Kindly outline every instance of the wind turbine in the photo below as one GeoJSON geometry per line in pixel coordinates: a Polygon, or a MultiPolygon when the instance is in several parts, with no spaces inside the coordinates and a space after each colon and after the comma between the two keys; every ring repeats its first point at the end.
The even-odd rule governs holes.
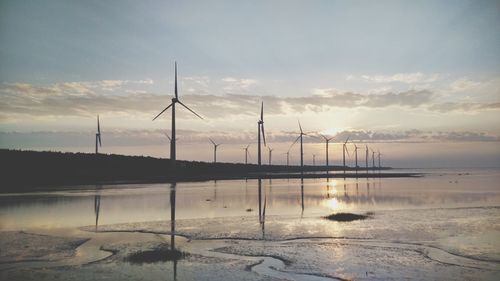
{"type": "MultiPolygon", "coordinates": [[[[167,132],[164,132],[164,135],[169,139],[170,143],[171,144],[172,144],[172,140],[170,136],[169,136],[167,132]]],[[[179,138],[176,138],[176,142],[178,139],[179,138]]]]}
{"type": "Polygon", "coordinates": [[[368,163],[369,153],[369,149],[367,145],[364,146],[366,146],[365,157],[366,173],[368,174],[369,169],[368,168],[368,163]]]}
{"type": "Polygon", "coordinates": [[[379,173],[381,169],[381,160],[380,156],[382,155],[379,150],[377,150],[378,154],[378,161],[379,173]]]}
{"type": "Polygon", "coordinates": [[[300,134],[297,138],[292,144],[290,147],[291,148],[300,138],[300,160],[301,168],[303,168],[303,136],[306,135],[308,135],[303,132],[301,125],[299,120],[298,123],[300,130],[300,134]]]}
{"type": "Polygon", "coordinates": [[[374,171],[375,169],[375,151],[373,149],[369,149],[372,151],[372,167],[374,171]]]}
{"type": "Polygon", "coordinates": [[[153,121],[159,117],[162,114],[169,108],[172,107],[171,134],[171,140],[170,153],[171,163],[175,168],[176,158],[176,134],[175,111],[175,107],[176,103],[178,103],[195,115],[201,119],[203,119],[203,118],[184,104],[178,99],[177,75],[177,64],[175,61],[175,81],[174,92],[175,96],[172,99],[170,104],[155,117],[154,116],[153,121]]]}
{"type": "Polygon", "coordinates": [[[315,159],[316,155],[314,154],[312,154],[313,158],[313,166],[315,166],[315,159]]]}
{"type": "Polygon", "coordinates": [[[346,140],[343,144],[343,163],[344,175],[346,172],[345,156],[346,150],[349,157],[349,151],[347,147],[347,143],[349,140],[350,136],[348,136],[346,140]]]}
{"type": "Polygon", "coordinates": [[[358,173],[358,155],[357,151],[359,147],[355,144],[354,143],[355,149],[355,166],[356,176],[358,173]]]}
{"type": "Polygon", "coordinates": [[[249,153],[248,149],[249,149],[250,144],[249,144],[244,148],[243,149],[245,152],[245,164],[248,164],[248,157],[250,156],[249,153]]]}
{"type": "Polygon", "coordinates": [[[214,146],[214,163],[216,163],[217,157],[217,147],[221,145],[220,143],[218,144],[214,142],[210,137],[209,139],[212,143],[214,146]]]}
{"type": "Polygon", "coordinates": [[[321,136],[325,139],[326,145],[326,165],[328,168],[329,164],[329,141],[333,139],[333,137],[328,138],[324,135],[321,134],[321,136]]]}
{"type": "Polygon", "coordinates": [[[275,150],[270,147],[268,147],[269,153],[269,159],[268,157],[269,165],[273,164],[272,163],[272,151],[275,150]]]}
{"type": "Polygon", "coordinates": [[[289,158],[290,150],[289,150],[285,153],[283,153],[287,155],[287,159],[286,162],[287,164],[285,165],[289,166],[289,158]]]}
{"type": "Polygon", "coordinates": [[[266,145],[266,143],[264,130],[263,111],[263,101],[261,104],[261,110],[260,119],[258,122],[258,165],[261,166],[261,131],[262,133],[262,137],[264,144],[265,147],[266,145]]]}
{"type": "Polygon", "coordinates": [[[98,154],[98,146],[102,147],[101,137],[100,124],[99,119],[99,115],[97,115],[97,129],[95,145],[95,153],[98,154]],[[98,145],[99,143],[99,146],[98,145]]]}

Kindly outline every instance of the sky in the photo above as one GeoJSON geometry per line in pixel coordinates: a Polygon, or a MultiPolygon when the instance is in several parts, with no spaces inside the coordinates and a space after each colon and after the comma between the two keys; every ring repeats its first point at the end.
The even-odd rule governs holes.
{"type": "MultiPolygon", "coordinates": [[[[208,137],[224,144],[218,149],[218,160],[228,162],[244,161],[243,147],[250,143],[251,162],[256,162],[256,134],[260,103],[264,102],[266,139],[273,150],[273,163],[284,163],[286,151],[290,150],[292,164],[299,163],[298,146],[290,147],[297,135],[299,120],[309,135],[305,140],[305,162],[311,164],[314,153],[318,164],[325,162],[325,145],[319,134],[334,137],[330,149],[330,163],[341,164],[341,143],[350,135],[349,149],[354,154],[354,144],[381,152],[383,164],[396,167],[500,167],[500,10],[500,1],[143,1],[16,1],[2,0],[0,7],[0,148],[86,152],[94,152],[96,116],[100,115],[104,153],[168,157],[169,144],[165,134],[170,134],[170,110],[153,122],[153,118],[170,103],[174,86],[174,61],[178,63],[180,100],[205,118],[200,119],[183,109],[177,109],[178,159],[210,161],[213,153],[208,137]]],[[[364,150],[359,152],[359,161],[364,163],[364,150]]],[[[354,155],[349,155],[348,164],[353,165],[354,155]]]]}

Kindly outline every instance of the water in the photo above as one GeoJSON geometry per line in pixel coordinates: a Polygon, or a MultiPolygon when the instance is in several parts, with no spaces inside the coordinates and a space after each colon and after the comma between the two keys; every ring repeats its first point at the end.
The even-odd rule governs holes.
{"type": "MultiPolygon", "coordinates": [[[[171,245],[174,240],[178,249],[193,254],[191,258],[177,262],[174,276],[180,280],[197,279],[208,262],[211,266],[213,280],[244,278],[315,280],[339,278],[377,280],[396,279],[495,279],[500,271],[500,170],[434,170],[419,178],[348,179],[289,179],[214,181],[193,183],[159,184],[108,185],[69,187],[61,191],[50,191],[27,194],[0,194],[0,232],[21,231],[71,237],[91,237],[91,241],[76,248],[81,260],[72,264],[95,262],[86,269],[68,269],[82,280],[103,265],[98,260],[110,255],[98,249],[103,245],[116,253],[107,259],[115,268],[109,278],[119,280],[123,270],[132,276],[144,274],[145,265],[127,265],[123,261],[132,241],[138,250],[161,242],[171,245]],[[322,217],[337,212],[370,214],[370,219],[344,223],[328,221],[322,217]],[[240,263],[240,270],[227,271],[236,260],[240,263]],[[126,234],[127,247],[121,243],[126,234]],[[209,260],[201,263],[199,256],[209,260]]],[[[33,265],[21,265],[17,269],[3,270],[4,277],[30,279],[28,268],[33,271],[33,265]]],[[[150,276],[172,271],[159,264],[147,265],[150,276]]],[[[54,259],[54,275],[67,271],[54,259]]]]}

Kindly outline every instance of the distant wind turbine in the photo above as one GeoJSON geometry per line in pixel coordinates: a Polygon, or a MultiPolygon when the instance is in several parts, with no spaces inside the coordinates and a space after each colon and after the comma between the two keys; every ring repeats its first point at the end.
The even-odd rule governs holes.
{"type": "Polygon", "coordinates": [[[372,167],[374,171],[375,169],[375,151],[373,149],[369,149],[372,151],[372,167]]]}
{"type": "Polygon", "coordinates": [[[366,146],[365,157],[366,173],[368,174],[369,169],[368,164],[369,153],[369,149],[367,145],[364,146],[366,146]]]}
{"type": "Polygon", "coordinates": [[[153,121],[159,117],[162,114],[169,108],[172,107],[171,134],[171,140],[170,153],[171,163],[175,168],[176,158],[176,134],[175,111],[175,107],[176,103],[178,103],[195,115],[201,119],[203,119],[203,118],[184,104],[178,99],[177,73],[177,64],[175,61],[175,81],[174,92],[175,96],[172,99],[172,101],[170,105],[169,105],[163,110],[155,117],[154,116],[153,121]]]}
{"type": "Polygon", "coordinates": [[[269,155],[268,159],[269,163],[270,166],[272,163],[272,151],[275,150],[270,147],[268,147],[269,155]]]}
{"type": "Polygon", "coordinates": [[[349,140],[350,136],[348,136],[346,140],[343,144],[343,164],[344,174],[346,173],[346,169],[345,156],[346,150],[349,157],[349,151],[347,147],[347,143],[349,140]]]}
{"type": "Polygon", "coordinates": [[[303,168],[303,136],[308,134],[303,132],[300,122],[299,120],[298,123],[300,131],[300,135],[295,140],[290,147],[291,148],[300,138],[300,160],[301,168],[303,168]]]}
{"type": "Polygon", "coordinates": [[[329,138],[324,135],[320,135],[325,139],[326,147],[326,165],[328,168],[329,164],[329,143],[331,139],[332,141],[333,137],[331,137],[329,138]]]}
{"type": "Polygon", "coordinates": [[[286,162],[287,164],[285,165],[289,166],[289,158],[290,150],[289,150],[285,153],[283,153],[287,155],[287,159],[286,162]]]}
{"type": "Polygon", "coordinates": [[[210,137],[209,140],[210,140],[214,147],[214,163],[218,162],[217,161],[217,150],[218,146],[222,145],[220,143],[218,144],[214,142],[210,137]]]}
{"type": "Polygon", "coordinates": [[[97,115],[97,129],[95,145],[95,153],[98,154],[98,147],[102,147],[101,137],[100,124],[99,119],[99,115],[97,115]]]}
{"type": "Polygon", "coordinates": [[[265,147],[266,145],[266,143],[264,130],[263,111],[263,101],[261,104],[261,110],[260,119],[258,122],[258,165],[261,166],[261,132],[264,145],[265,147]]]}
{"type": "Polygon", "coordinates": [[[245,152],[245,164],[248,164],[249,151],[248,151],[250,144],[249,144],[244,148],[243,149],[245,152]]]}
{"type": "Polygon", "coordinates": [[[313,166],[315,166],[315,159],[316,155],[314,154],[312,154],[313,158],[313,166]]]}
{"type": "Polygon", "coordinates": [[[359,148],[356,144],[354,144],[355,148],[355,166],[356,176],[358,173],[358,154],[357,152],[359,148]]]}
{"type": "Polygon", "coordinates": [[[379,150],[377,150],[378,154],[378,163],[379,173],[381,169],[381,160],[380,156],[382,155],[379,150]]]}

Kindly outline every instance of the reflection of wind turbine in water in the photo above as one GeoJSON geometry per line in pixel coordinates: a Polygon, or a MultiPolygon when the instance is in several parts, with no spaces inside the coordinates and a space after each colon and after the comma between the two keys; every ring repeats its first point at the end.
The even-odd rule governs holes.
{"type": "MultiPolygon", "coordinates": [[[[176,255],[175,242],[175,220],[176,216],[175,212],[176,208],[176,183],[172,183],[171,186],[170,190],[170,194],[171,220],[170,219],[171,225],[171,241],[170,245],[171,247],[171,251],[173,255],[176,255]]],[[[173,262],[174,280],[176,280],[177,272],[177,258],[174,258],[173,262]]]]}
{"type": "Polygon", "coordinates": [[[326,184],[327,198],[330,198],[330,191],[329,193],[330,189],[329,182],[330,178],[328,176],[326,179],[326,184]]]}
{"type": "Polygon", "coordinates": [[[217,161],[217,150],[218,146],[222,145],[220,144],[222,143],[218,143],[218,144],[214,142],[210,137],[209,139],[213,145],[214,147],[214,163],[218,162],[217,161]]]}
{"type": "Polygon", "coordinates": [[[250,157],[249,150],[248,152],[250,144],[249,144],[244,148],[243,149],[245,152],[245,164],[248,164],[248,158],[250,157]]]}
{"type": "Polygon", "coordinates": [[[100,125],[99,118],[99,114],[97,117],[97,130],[95,144],[95,153],[98,154],[98,147],[102,147],[101,136],[100,125]]]}
{"type": "Polygon", "coordinates": [[[171,162],[172,166],[175,166],[176,160],[176,132],[175,111],[175,107],[176,103],[178,103],[195,115],[201,119],[203,119],[202,117],[195,112],[189,108],[178,99],[177,74],[177,64],[175,61],[175,81],[174,96],[171,101],[172,101],[170,105],[169,105],[164,109],[155,117],[154,116],[153,121],[159,117],[162,114],[169,108],[172,107],[171,133],[171,139],[170,154],[171,162]]]}
{"type": "Polygon", "coordinates": [[[95,230],[97,233],[98,227],[98,223],[100,211],[100,202],[101,198],[100,191],[102,188],[102,186],[100,185],[96,185],[96,191],[94,201],[95,220],[95,230]]]}
{"type": "Polygon", "coordinates": [[[304,206],[304,180],[301,176],[301,218],[303,218],[304,210],[305,209],[304,206]]]}
{"type": "Polygon", "coordinates": [[[261,133],[262,135],[262,139],[265,147],[266,145],[266,143],[264,130],[263,111],[263,101],[261,104],[261,110],[260,119],[258,122],[258,165],[261,166],[261,162],[262,158],[261,155],[261,133]]]}

